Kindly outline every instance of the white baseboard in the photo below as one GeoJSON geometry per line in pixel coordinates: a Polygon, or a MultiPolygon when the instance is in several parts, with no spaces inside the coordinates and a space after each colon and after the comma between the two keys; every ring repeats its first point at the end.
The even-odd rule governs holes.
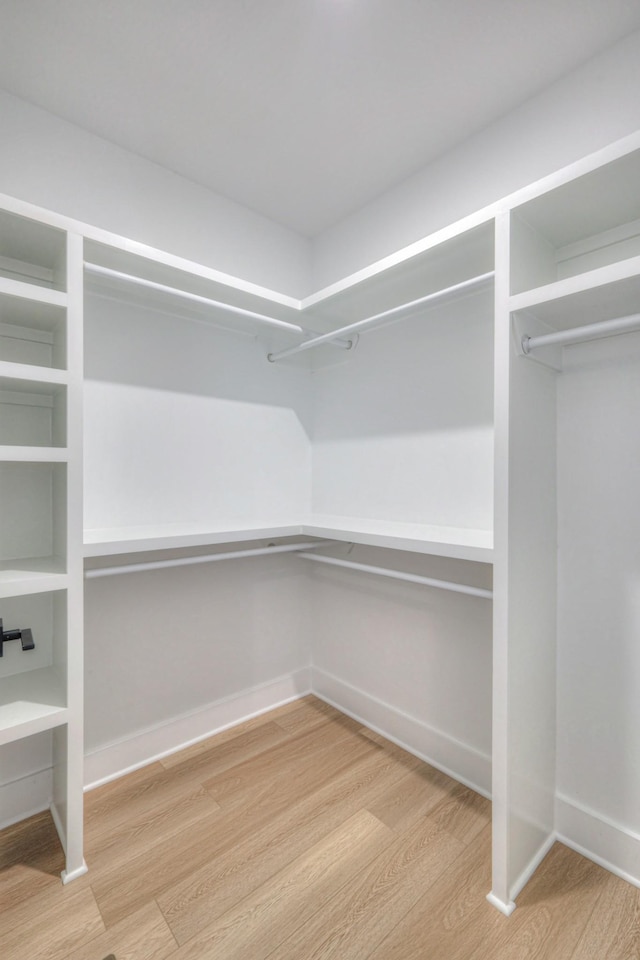
{"type": "Polygon", "coordinates": [[[490,798],[491,788],[491,758],[487,755],[358,689],[316,667],[312,667],[311,687],[314,694],[416,756],[479,793],[490,798]]]}
{"type": "Polygon", "coordinates": [[[50,767],[13,781],[0,785],[0,830],[29,817],[50,808],[53,786],[52,771],[50,767]]]}
{"type": "Polygon", "coordinates": [[[640,835],[563,795],[559,794],[556,798],[556,825],[557,839],[572,849],[637,887],[640,887],[640,835]]]}
{"type": "Polygon", "coordinates": [[[88,790],[154,762],[168,755],[244,721],[304,695],[310,693],[310,669],[304,668],[294,673],[228,697],[209,705],[202,710],[172,719],[166,723],[138,732],[133,736],[104,746],[85,755],[84,782],[88,790]]]}

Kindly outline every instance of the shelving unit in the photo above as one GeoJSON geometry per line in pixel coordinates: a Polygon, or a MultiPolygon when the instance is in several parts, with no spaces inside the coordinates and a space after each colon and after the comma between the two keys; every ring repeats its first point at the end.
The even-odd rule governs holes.
{"type": "MultiPolygon", "coordinates": [[[[598,849],[598,827],[586,840],[564,835],[572,812],[557,771],[567,770],[567,755],[557,760],[558,713],[577,696],[564,671],[564,689],[557,688],[557,666],[572,649],[572,671],[588,689],[597,679],[585,664],[610,663],[597,630],[584,619],[582,609],[590,606],[593,622],[612,624],[611,646],[622,656],[633,640],[634,626],[617,612],[615,598],[598,589],[598,581],[613,567],[623,582],[634,575],[634,548],[616,533],[607,547],[601,532],[629,526],[632,543],[640,535],[634,503],[640,455],[636,425],[640,404],[640,372],[637,359],[637,333],[622,334],[605,321],[640,313],[640,149],[593,168],[558,177],[559,184],[503,214],[499,238],[511,282],[504,276],[498,300],[497,321],[500,354],[497,393],[503,408],[497,439],[498,503],[502,504],[496,519],[494,729],[494,857],[493,902],[506,914],[513,909],[515,897],[557,836],[607,863],[612,854],[598,849]],[[535,340],[562,331],[577,331],[572,340],[617,334],[617,348],[592,341],[586,354],[583,347],[535,340]],[[598,392],[607,417],[585,412],[585,382],[598,392]],[[617,387],[613,371],[624,356],[618,375],[628,383],[623,400],[614,408],[617,387]],[[604,447],[610,447],[609,468],[603,471],[604,447]]],[[[607,718],[583,719],[585,742],[592,738],[590,768],[598,769],[597,729],[616,710],[610,702],[607,718]]],[[[619,854],[618,872],[629,877],[624,865],[629,853],[619,854]]],[[[619,758],[618,789],[625,783],[624,762],[619,758]]],[[[581,808],[599,809],[592,784],[593,795],[581,808]]],[[[625,714],[624,726],[638,723],[625,714]]],[[[627,796],[627,809],[639,799],[627,796]]],[[[634,713],[632,702],[620,712],[634,713]]],[[[599,714],[596,697],[591,712],[599,714]]]]}
{"type": "MultiPolygon", "coordinates": [[[[81,850],[82,666],[82,559],[93,565],[240,549],[312,538],[330,541],[339,571],[283,559],[271,582],[278,594],[267,616],[263,583],[247,598],[239,589],[238,616],[272,654],[278,603],[316,601],[307,627],[331,637],[313,666],[323,676],[318,692],[359,711],[397,720],[402,731],[419,727],[403,704],[386,704],[380,683],[367,702],[364,689],[374,655],[384,678],[393,673],[396,642],[411,680],[412,705],[421,704],[420,673],[428,662],[433,700],[441,686],[437,656],[447,660],[447,697],[464,699],[463,733],[434,726],[424,754],[454,774],[470,756],[470,773],[460,777],[488,792],[489,765],[493,776],[493,904],[505,913],[557,836],[588,851],[597,841],[568,827],[570,784],[560,782],[557,711],[571,709],[576,690],[558,688],[558,661],[571,656],[588,686],[587,661],[610,673],[594,627],[581,614],[582,597],[596,597],[617,628],[611,641],[623,662],[633,643],[632,602],[639,567],[637,509],[640,333],[623,334],[611,342],[527,349],[523,340],[640,312],[640,136],[571,167],[300,302],[102,231],[14,207],[0,219],[0,483],[8,509],[0,520],[0,613],[8,625],[39,618],[36,657],[10,648],[0,668],[0,743],[53,730],[55,817],[67,845],[67,877],[84,872],[81,850]],[[366,628],[355,638],[359,615],[377,630],[375,567],[395,572],[407,564],[415,583],[382,586],[391,628],[372,653],[366,628]],[[81,318],[83,289],[87,338],[84,548],[81,525],[81,318]],[[420,596],[410,591],[437,579],[463,584],[472,564],[475,595],[420,596]],[[351,343],[298,350],[301,342],[373,318],[351,343]],[[626,468],[610,478],[596,458],[599,446],[626,468]],[[584,419],[579,410],[591,384],[602,392],[584,419]],[[623,359],[625,373],[617,387],[611,366],[623,359]],[[614,569],[626,593],[611,584],[607,568],[614,569]],[[608,583],[612,602],[598,590],[599,577],[608,583]],[[404,608],[408,624],[406,637],[397,625],[404,608]]],[[[638,751],[637,690],[625,705],[612,706],[638,751]]],[[[630,783],[625,803],[606,795],[602,807],[620,809],[620,822],[640,805],[630,783]]],[[[241,659],[227,633],[231,611],[214,628],[227,657],[241,659]]],[[[585,805],[597,810],[605,788],[591,784],[585,805]]],[[[132,600],[120,582],[113,589],[126,604],[132,600]]],[[[268,581],[267,559],[254,565],[268,581]]],[[[95,586],[103,603],[111,586],[95,586]]],[[[610,864],[625,876],[635,867],[610,864]]]]}
{"type": "Polygon", "coordinates": [[[51,810],[66,853],[65,882],[85,872],[82,850],[83,729],[82,702],[82,604],[78,531],[81,521],[81,480],[82,290],[79,284],[80,238],[15,210],[0,211],[0,492],[3,507],[0,517],[0,611],[5,627],[31,628],[35,644],[34,650],[22,650],[20,643],[5,643],[0,668],[0,745],[5,745],[50,731],[53,772],[51,810]]]}

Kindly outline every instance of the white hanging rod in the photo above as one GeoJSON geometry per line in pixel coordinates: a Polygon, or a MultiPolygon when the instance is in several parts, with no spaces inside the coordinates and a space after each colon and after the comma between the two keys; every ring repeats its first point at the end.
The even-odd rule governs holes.
{"type": "MultiPolygon", "coordinates": [[[[88,273],[108,277],[127,282],[194,302],[221,309],[227,312],[249,318],[271,326],[306,336],[313,335],[314,332],[299,325],[256,312],[199,295],[177,288],[84,261],[84,266],[88,273]]],[[[351,349],[352,341],[333,337],[330,343],[343,349],[351,349]]]]}
{"type": "Polygon", "coordinates": [[[412,309],[479,286],[494,278],[494,271],[490,271],[408,302],[342,327],[332,332],[316,336],[290,348],[268,354],[268,361],[273,362],[330,341],[333,337],[353,334],[365,328],[392,318],[399,314],[412,309]]]}
{"type": "Polygon", "coordinates": [[[536,348],[553,345],[566,345],[579,343],[625,333],[640,329],[640,313],[598,322],[567,330],[531,337],[525,335],[522,339],[522,352],[527,355],[536,348]]]}
{"type": "Polygon", "coordinates": [[[288,544],[234,551],[222,553],[192,556],[114,566],[99,567],[86,570],[84,575],[86,579],[91,579],[128,573],[155,570],[168,567],[184,566],[225,560],[247,558],[289,552],[298,552],[302,550],[310,550],[329,545],[332,541],[313,541],[309,542],[288,544]]]}
{"type": "Polygon", "coordinates": [[[488,599],[492,599],[493,595],[491,590],[426,577],[392,569],[379,567],[322,555],[301,552],[297,555],[304,559],[351,569],[446,590],[488,599]]]}

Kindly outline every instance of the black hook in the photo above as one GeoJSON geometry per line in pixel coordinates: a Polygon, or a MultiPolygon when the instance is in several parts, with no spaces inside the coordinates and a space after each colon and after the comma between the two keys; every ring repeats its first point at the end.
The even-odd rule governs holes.
{"type": "Polygon", "coordinates": [[[35,647],[31,628],[16,629],[5,631],[3,628],[3,622],[0,617],[0,657],[3,657],[3,646],[4,642],[12,640],[20,640],[21,642],[23,651],[33,650],[35,647]]]}

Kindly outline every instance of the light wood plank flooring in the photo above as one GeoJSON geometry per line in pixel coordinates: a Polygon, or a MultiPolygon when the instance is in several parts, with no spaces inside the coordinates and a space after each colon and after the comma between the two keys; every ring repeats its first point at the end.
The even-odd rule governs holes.
{"type": "Polygon", "coordinates": [[[305,697],[89,793],[86,797],[86,855],[90,873],[65,887],[58,880],[64,860],[48,813],[0,832],[0,956],[6,960],[171,960],[530,960],[638,960],[640,956],[640,892],[557,843],[518,900],[518,910],[507,920],[484,900],[490,886],[490,805],[487,801],[314,698],[305,697]]]}

